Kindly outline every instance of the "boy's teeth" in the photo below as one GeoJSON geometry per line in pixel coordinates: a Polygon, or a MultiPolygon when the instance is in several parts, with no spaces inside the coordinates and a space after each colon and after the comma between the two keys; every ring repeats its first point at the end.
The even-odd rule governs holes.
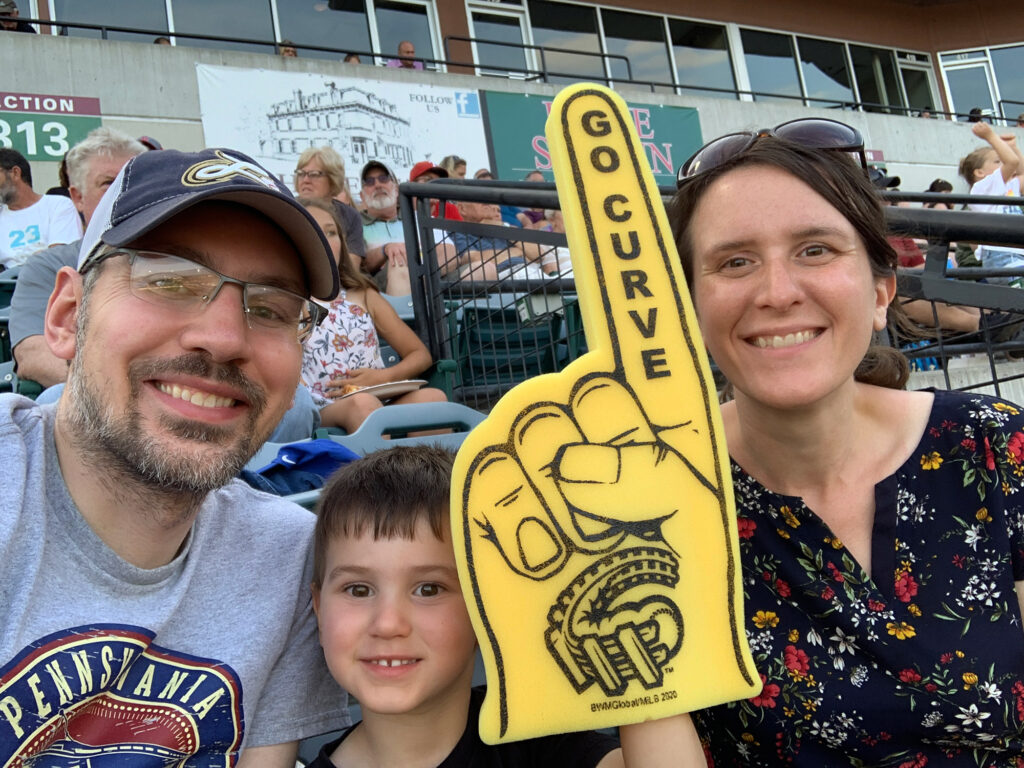
{"type": "Polygon", "coordinates": [[[377,659],[370,662],[374,664],[387,667],[393,667],[407,665],[414,663],[414,659],[390,659],[392,660],[384,659],[377,659]]]}
{"type": "Polygon", "coordinates": [[[782,336],[764,336],[756,337],[755,342],[758,347],[763,348],[779,348],[791,346],[811,340],[816,334],[812,331],[802,331],[804,332],[793,333],[782,336]]]}
{"type": "Polygon", "coordinates": [[[234,405],[235,400],[200,391],[183,388],[176,384],[170,385],[159,381],[156,386],[160,391],[175,398],[184,400],[198,406],[211,408],[216,407],[230,407],[234,405]]]}

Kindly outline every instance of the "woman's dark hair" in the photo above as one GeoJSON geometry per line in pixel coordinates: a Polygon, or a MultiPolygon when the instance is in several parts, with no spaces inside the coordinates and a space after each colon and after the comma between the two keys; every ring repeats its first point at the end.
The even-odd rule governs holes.
{"type": "Polygon", "coordinates": [[[937,178],[930,184],[926,191],[934,193],[948,193],[953,191],[953,185],[945,179],[937,178]]]}
{"type": "MultiPolygon", "coordinates": [[[[732,170],[752,166],[767,166],[786,172],[806,184],[846,218],[864,243],[872,274],[878,279],[895,275],[898,255],[888,241],[885,214],[878,194],[865,173],[847,154],[811,149],[777,137],[762,137],[740,154],[684,183],[669,204],[667,210],[685,275],[692,292],[694,255],[690,229],[697,206],[713,183],[732,170]]],[[[860,382],[901,389],[909,378],[909,366],[905,357],[893,347],[872,344],[857,369],[854,377],[860,382]]],[[[889,322],[901,326],[907,322],[898,302],[892,302],[888,308],[889,322]]]]}

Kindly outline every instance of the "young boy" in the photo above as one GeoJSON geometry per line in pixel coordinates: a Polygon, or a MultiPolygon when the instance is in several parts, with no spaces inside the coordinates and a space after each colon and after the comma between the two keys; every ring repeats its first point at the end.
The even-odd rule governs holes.
{"type": "Polygon", "coordinates": [[[327,664],[334,678],[360,702],[364,719],[324,748],[309,768],[351,768],[367,766],[417,767],[505,766],[620,767],[624,760],[614,738],[594,732],[559,735],[494,746],[484,745],[476,730],[484,690],[472,687],[476,642],[460,588],[451,538],[448,507],[453,454],[432,446],[397,447],[376,453],[341,468],[323,488],[315,531],[313,601],[327,664]]]}

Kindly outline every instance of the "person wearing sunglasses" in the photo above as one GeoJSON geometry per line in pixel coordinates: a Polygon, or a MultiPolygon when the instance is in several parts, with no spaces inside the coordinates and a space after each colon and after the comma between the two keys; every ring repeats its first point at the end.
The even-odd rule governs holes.
{"type": "Polygon", "coordinates": [[[398,184],[395,176],[385,164],[372,160],[365,164],[360,175],[363,231],[366,243],[366,252],[362,264],[362,270],[371,276],[381,292],[396,296],[409,295],[411,291],[405,241],[404,225],[398,205],[398,184]]]}
{"type": "Polygon", "coordinates": [[[318,225],[274,175],[242,153],[224,148],[199,152],[151,151],[128,160],[98,202],[82,242],[76,267],[60,268],[45,318],[45,337],[55,355],[69,362],[67,387],[57,404],[40,405],[14,394],[0,394],[0,510],[0,695],[1,751],[13,763],[104,761],[132,764],[154,760],[179,764],[294,766],[297,740],[336,728],[348,719],[345,701],[321,661],[308,591],[313,514],[234,479],[288,409],[298,385],[303,342],[325,314],[315,299],[330,301],[338,292],[337,264],[318,225]]]}
{"type": "Polygon", "coordinates": [[[669,216],[707,350],[731,385],[735,398],[721,406],[740,528],[745,628],[763,685],[756,697],[694,713],[693,719],[715,765],[993,765],[1021,753],[1019,707],[1024,704],[1024,647],[1019,607],[1024,567],[1024,413],[1014,404],[976,393],[906,391],[907,362],[892,348],[875,346],[875,335],[887,327],[896,289],[896,255],[887,241],[883,208],[865,173],[861,137],[855,129],[834,121],[813,119],[714,140],[683,164],[669,216]]]}

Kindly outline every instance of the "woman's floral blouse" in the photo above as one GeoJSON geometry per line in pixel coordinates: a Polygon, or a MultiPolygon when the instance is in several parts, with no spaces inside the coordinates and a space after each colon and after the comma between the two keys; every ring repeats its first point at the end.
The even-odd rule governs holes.
{"type": "Polygon", "coordinates": [[[876,485],[871,577],[864,573],[841,542],[799,498],[774,495],[733,464],[744,586],[747,637],[764,685],[754,698],[694,714],[712,765],[881,766],[895,768],[935,766],[1024,766],[1024,632],[1013,582],[1024,579],[1024,418],[1019,407],[986,396],[937,391],[929,424],[914,454],[895,474],[876,485]]]}

